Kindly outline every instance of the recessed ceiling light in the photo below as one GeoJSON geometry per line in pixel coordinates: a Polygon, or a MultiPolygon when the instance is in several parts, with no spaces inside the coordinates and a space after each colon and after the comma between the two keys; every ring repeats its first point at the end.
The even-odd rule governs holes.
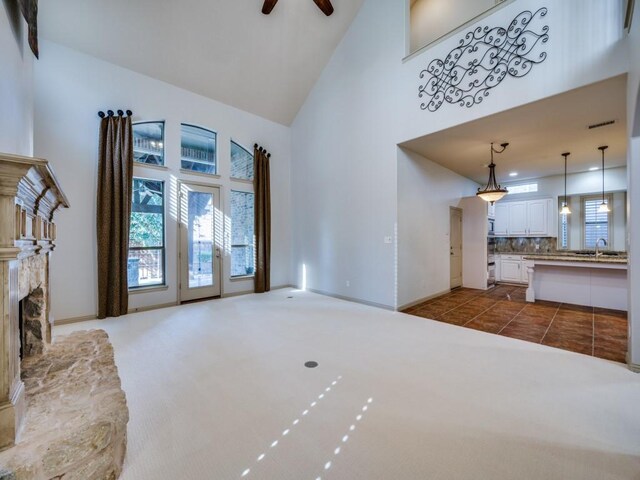
{"type": "Polygon", "coordinates": [[[511,177],[515,177],[518,176],[518,173],[516,172],[513,172],[509,173],[510,178],[511,177]]]}
{"type": "Polygon", "coordinates": [[[588,171],[595,171],[599,170],[599,167],[592,167],[588,169],[590,170],[588,171]]]}

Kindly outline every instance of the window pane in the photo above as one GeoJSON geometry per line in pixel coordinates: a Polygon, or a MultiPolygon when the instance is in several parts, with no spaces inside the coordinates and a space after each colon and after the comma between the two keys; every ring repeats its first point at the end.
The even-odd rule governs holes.
{"type": "Polygon", "coordinates": [[[164,122],[146,122],[133,124],[134,150],[134,162],[156,165],[164,165],[164,122]]]}
{"type": "Polygon", "coordinates": [[[533,184],[528,184],[511,186],[507,186],[508,193],[511,194],[530,193],[534,193],[538,191],[538,183],[531,183],[533,184]]]}
{"type": "Polygon", "coordinates": [[[163,182],[159,181],[134,178],[133,183],[133,194],[130,233],[130,239],[129,243],[130,247],[164,247],[164,215],[163,182]]]}
{"type": "Polygon", "coordinates": [[[133,183],[132,208],[130,227],[128,266],[128,278],[129,288],[132,288],[164,284],[164,182],[160,181],[134,178],[133,183]]]}
{"type": "Polygon", "coordinates": [[[214,281],[213,260],[214,236],[214,207],[212,194],[202,192],[188,191],[188,225],[187,238],[188,246],[189,288],[212,286],[214,281]]]}
{"type": "Polygon", "coordinates": [[[232,141],[231,144],[231,177],[238,179],[253,180],[254,174],[254,159],[252,154],[242,147],[232,141]]]}
{"type": "Polygon", "coordinates": [[[255,265],[254,213],[254,194],[245,192],[231,191],[231,241],[232,245],[231,256],[231,277],[254,275],[255,265]]]}
{"type": "Polygon", "coordinates": [[[144,249],[142,250],[130,250],[128,258],[128,285],[129,289],[139,287],[158,285],[164,284],[163,270],[164,260],[164,249],[144,249]]]}
{"type": "MultiPolygon", "coordinates": [[[[602,202],[602,198],[591,198],[584,200],[583,206],[584,210],[584,244],[585,248],[595,248],[597,240],[601,238],[605,239],[609,244],[609,214],[605,212],[597,212],[602,202]]],[[[605,198],[605,204],[608,204],[608,198],[605,198]]],[[[600,246],[603,247],[602,243],[600,246]]]]}
{"type": "Polygon", "coordinates": [[[217,170],[216,159],[216,135],[214,132],[201,128],[189,125],[181,124],[181,134],[181,168],[191,170],[197,172],[211,174],[216,174],[217,170]]]}

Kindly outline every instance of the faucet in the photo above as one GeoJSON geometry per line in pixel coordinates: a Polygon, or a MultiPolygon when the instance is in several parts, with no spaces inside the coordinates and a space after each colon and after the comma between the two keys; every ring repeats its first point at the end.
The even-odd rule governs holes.
{"type": "Polygon", "coordinates": [[[596,242],[595,249],[595,253],[596,259],[602,255],[602,253],[599,249],[599,245],[601,241],[603,242],[603,246],[606,248],[608,244],[607,245],[607,240],[603,238],[598,238],[596,242]]]}

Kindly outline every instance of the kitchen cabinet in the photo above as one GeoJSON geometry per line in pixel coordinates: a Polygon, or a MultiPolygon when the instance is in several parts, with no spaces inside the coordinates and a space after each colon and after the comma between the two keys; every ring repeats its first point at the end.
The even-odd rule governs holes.
{"type": "Polygon", "coordinates": [[[503,254],[497,256],[496,263],[498,268],[496,268],[496,281],[514,283],[528,283],[528,276],[523,255],[511,255],[503,254]]]}
{"type": "Polygon", "coordinates": [[[530,236],[545,236],[549,235],[549,203],[547,199],[543,199],[541,200],[534,200],[527,202],[527,215],[528,230],[527,234],[530,236]]]}
{"type": "Polygon", "coordinates": [[[494,213],[495,217],[494,226],[494,236],[508,236],[509,216],[509,203],[497,203],[494,207],[494,213]]]}
{"type": "Polygon", "coordinates": [[[554,231],[555,219],[553,213],[553,199],[538,199],[526,201],[500,202],[496,205],[495,212],[495,236],[518,237],[542,237],[555,236],[554,231]]]}
{"type": "Polygon", "coordinates": [[[526,236],[528,231],[528,220],[527,216],[528,208],[528,202],[512,202],[508,204],[509,209],[508,214],[508,235],[513,236],[526,236]]]}

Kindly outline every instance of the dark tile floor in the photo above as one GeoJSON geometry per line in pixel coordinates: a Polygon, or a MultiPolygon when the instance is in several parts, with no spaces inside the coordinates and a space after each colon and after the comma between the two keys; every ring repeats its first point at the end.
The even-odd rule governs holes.
{"type": "Polygon", "coordinates": [[[627,349],[628,324],[626,312],[552,302],[540,301],[528,304],[525,300],[525,287],[499,285],[492,289],[485,291],[462,288],[412,307],[404,311],[406,313],[461,326],[581,353],[624,363],[627,349]]]}

